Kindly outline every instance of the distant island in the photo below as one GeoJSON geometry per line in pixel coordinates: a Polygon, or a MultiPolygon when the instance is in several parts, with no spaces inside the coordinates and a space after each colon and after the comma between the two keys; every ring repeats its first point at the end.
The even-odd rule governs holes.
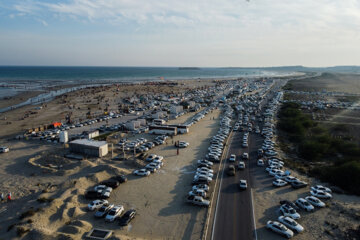
{"type": "Polygon", "coordinates": [[[177,69],[182,70],[200,70],[200,68],[196,67],[180,67],[177,69]]]}

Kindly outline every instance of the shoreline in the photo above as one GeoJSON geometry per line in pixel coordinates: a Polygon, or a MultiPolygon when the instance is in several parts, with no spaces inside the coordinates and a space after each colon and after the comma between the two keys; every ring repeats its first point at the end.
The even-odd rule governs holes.
{"type": "Polygon", "coordinates": [[[114,81],[109,82],[105,81],[101,81],[89,84],[88,85],[86,81],[82,83],[58,85],[45,87],[41,90],[37,89],[31,90],[26,91],[26,93],[39,92],[38,94],[31,94],[27,95],[22,92],[9,97],[5,97],[1,100],[8,98],[10,100],[14,98],[18,100],[26,98],[28,96],[23,102],[17,101],[17,103],[12,105],[8,104],[0,105],[0,113],[4,113],[29,105],[34,105],[39,104],[46,103],[61,95],[72,92],[87,88],[94,87],[108,86],[119,85],[132,85],[158,83],[189,81],[227,81],[238,80],[246,78],[254,78],[252,79],[271,77],[276,77],[280,78],[287,77],[298,77],[304,75],[301,73],[293,72],[288,74],[278,75],[248,76],[234,77],[224,77],[220,78],[216,77],[212,78],[207,77],[205,78],[185,78],[179,79],[157,80],[143,79],[129,82],[125,81],[118,82],[114,81]],[[44,97],[39,95],[44,94],[44,97]]]}

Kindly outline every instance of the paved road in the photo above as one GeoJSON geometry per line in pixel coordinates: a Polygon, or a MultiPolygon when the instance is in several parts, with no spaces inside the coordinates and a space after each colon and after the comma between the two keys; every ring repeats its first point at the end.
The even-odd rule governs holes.
{"type": "MultiPolygon", "coordinates": [[[[263,187],[264,183],[256,179],[264,175],[262,168],[261,169],[256,165],[257,157],[257,151],[261,146],[263,139],[259,134],[251,133],[249,136],[249,148],[241,148],[243,132],[234,132],[230,144],[229,149],[226,156],[225,163],[220,171],[221,176],[220,177],[221,181],[219,189],[219,196],[215,212],[213,229],[211,239],[221,240],[224,239],[256,239],[256,229],[253,211],[254,206],[252,201],[251,190],[253,188],[263,187]],[[236,166],[243,152],[249,152],[249,160],[245,161],[246,167],[243,171],[238,169],[235,176],[227,176],[226,170],[230,163],[228,161],[231,154],[236,154],[237,157],[236,166]],[[247,180],[248,186],[247,190],[240,190],[239,185],[240,178],[247,180]]],[[[260,106],[263,107],[274,95],[272,94],[268,94],[260,106]]],[[[275,92],[279,90],[281,84],[278,83],[272,88],[275,92]]],[[[258,121],[256,125],[260,125],[260,130],[262,127],[258,121]]]]}
{"type": "Polygon", "coordinates": [[[251,188],[253,180],[252,175],[256,168],[257,150],[261,144],[262,140],[260,135],[250,134],[249,139],[249,148],[242,148],[241,146],[243,134],[242,132],[234,132],[232,141],[230,145],[226,160],[221,171],[222,177],[222,181],[220,185],[220,194],[214,222],[215,226],[213,232],[212,239],[253,239],[255,238],[252,200],[250,187],[251,188]],[[238,169],[235,176],[227,176],[226,171],[227,167],[232,163],[227,162],[230,154],[236,154],[237,157],[236,166],[243,152],[249,152],[250,156],[249,160],[245,161],[246,167],[243,171],[238,169]],[[242,191],[239,187],[239,183],[240,179],[246,179],[248,183],[248,189],[242,191]]]}

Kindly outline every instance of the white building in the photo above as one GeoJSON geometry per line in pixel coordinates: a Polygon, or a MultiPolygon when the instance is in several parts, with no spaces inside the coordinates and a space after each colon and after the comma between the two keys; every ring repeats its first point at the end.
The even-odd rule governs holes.
{"type": "Polygon", "coordinates": [[[98,157],[102,157],[107,155],[108,153],[108,145],[106,141],[96,141],[85,139],[78,139],[69,143],[70,149],[71,152],[83,154],[90,156],[98,157]]]}

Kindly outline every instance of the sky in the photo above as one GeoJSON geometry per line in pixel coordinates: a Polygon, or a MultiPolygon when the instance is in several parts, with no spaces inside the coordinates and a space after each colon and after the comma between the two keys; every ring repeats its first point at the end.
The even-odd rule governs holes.
{"type": "Polygon", "coordinates": [[[0,65],[25,65],[96,66],[185,66],[208,67],[259,67],[301,65],[315,67],[342,65],[360,65],[360,0],[199,0],[48,0],[0,0],[0,65]]]}

